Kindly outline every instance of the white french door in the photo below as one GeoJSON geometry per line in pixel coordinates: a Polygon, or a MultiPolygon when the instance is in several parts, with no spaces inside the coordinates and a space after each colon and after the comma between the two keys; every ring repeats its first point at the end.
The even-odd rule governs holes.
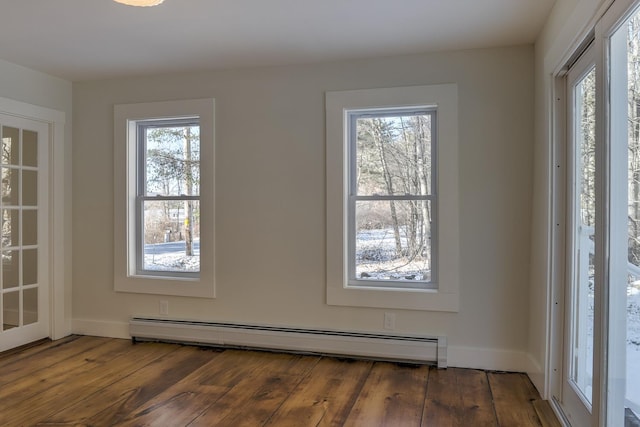
{"type": "Polygon", "coordinates": [[[603,394],[606,424],[612,426],[640,426],[640,13],[636,5],[619,1],[604,17],[601,24],[607,60],[604,67],[609,83],[604,90],[609,112],[604,121],[607,131],[605,160],[608,172],[605,177],[603,197],[607,206],[608,221],[603,225],[608,248],[608,274],[605,280],[607,303],[603,321],[606,332],[607,358],[603,363],[607,375],[606,388],[603,394]]]}
{"type": "Polygon", "coordinates": [[[578,427],[587,426],[640,427],[640,14],[637,0],[615,0],[595,25],[593,47],[587,50],[571,67],[564,78],[566,97],[565,121],[567,132],[564,154],[566,173],[558,194],[565,194],[557,223],[565,219],[566,228],[563,237],[565,258],[563,264],[565,273],[561,280],[563,316],[556,316],[554,325],[562,328],[562,356],[555,359],[560,372],[554,379],[553,396],[568,423],[578,427]]]}
{"type": "Polygon", "coordinates": [[[0,114],[0,318],[0,352],[49,336],[50,330],[49,301],[49,262],[48,243],[49,227],[48,184],[49,180],[48,167],[49,126],[45,123],[4,114],[0,114]]]}
{"type": "Polygon", "coordinates": [[[566,76],[567,135],[566,154],[567,164],[566,215],[566,250],[564,302],[564,329],[561,385],[555,396],[569,422],[576,426],[592,426],[594,342],[594,311],[595,259],[596,196],[595,191],[596,161],[596,66],[594,49],[590,46],[569,70],[566,76]]]}

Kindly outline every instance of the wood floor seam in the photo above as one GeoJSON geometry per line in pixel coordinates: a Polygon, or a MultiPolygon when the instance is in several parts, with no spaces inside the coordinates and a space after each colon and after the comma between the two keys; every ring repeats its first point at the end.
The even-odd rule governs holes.
{"type": "Polygon", "coordinates": [[[7,355],[0,364],[0,422],[3,427],[34,426],[125,426],[156,425],[181,427],[220,426],[253,426],[301,427],[398,425],[404,427],[423,426],[485,426],[560,427],[552,409],[539,395],[526,374],[494,372],[457,368],[437,369],[433,366],[405,364],[242,350],[215,350],[167,343],[131,343],[126,340],[92,337],[77,337],[55,343],[45,343],[7,355]]]}

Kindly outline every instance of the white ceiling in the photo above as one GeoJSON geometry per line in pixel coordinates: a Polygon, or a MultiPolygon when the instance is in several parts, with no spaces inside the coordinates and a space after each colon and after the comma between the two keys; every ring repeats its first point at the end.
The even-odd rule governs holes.
{"type": "Polygon", "coordinates": [[[0,0],[0,59],[45,72],[72,81],[209,69],[304,63],[449,50],[514,45],[534,42],[555,0],[166,0],[160,7],[138,8],[121,5],[109,0],[0,0]]]}

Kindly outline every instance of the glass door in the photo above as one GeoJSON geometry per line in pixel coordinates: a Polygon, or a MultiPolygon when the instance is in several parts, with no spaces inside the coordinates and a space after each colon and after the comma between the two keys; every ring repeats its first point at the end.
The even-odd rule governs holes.
{"type": "Polygon", "coordinates": [[[565,325],[563,343],[563,372],[560,396],[556,397],[570,423],[577,426],[591,426],[593,393],[594,325],[595,232],[596,222],[595,196],[596,106],[596,72],[593,48],[586,50],[568,72],[566,81],[567,93],[567,115],[568,119],[567,158],[568,171],[567,182],[567,236],[565,306],[565,325]]]}
{"type": "Polygon", "coordinates": [[[609,40],[610,106],[609,183],[608,190],[609,218],[607,230],[609,239],[608,322],[607,411],[607,426],[640,426],[640,14],[635,10],[611,34],[609,40]]]}
{"type": "Polygon", "coordinates": [[[48,205],[47,168],[48,124],[6,115],[0,115],[0,257],[0,352],[5,350],[49,336],[48,244],[48,205]]]}

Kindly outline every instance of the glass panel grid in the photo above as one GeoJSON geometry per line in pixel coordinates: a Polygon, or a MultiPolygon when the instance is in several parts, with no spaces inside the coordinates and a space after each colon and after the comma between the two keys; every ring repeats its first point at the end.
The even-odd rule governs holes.
{"type": "Polygon", "coordinates": [[[2,126],[2,135],[0,159],[1,194],[0,203],[0,255],[1,259],[0,268],[0,300],[2,323],[0,332],[18,328],[22,326],[38,322],[38,196],[38,136],[37,132],[6,126],[2,126]]]}

